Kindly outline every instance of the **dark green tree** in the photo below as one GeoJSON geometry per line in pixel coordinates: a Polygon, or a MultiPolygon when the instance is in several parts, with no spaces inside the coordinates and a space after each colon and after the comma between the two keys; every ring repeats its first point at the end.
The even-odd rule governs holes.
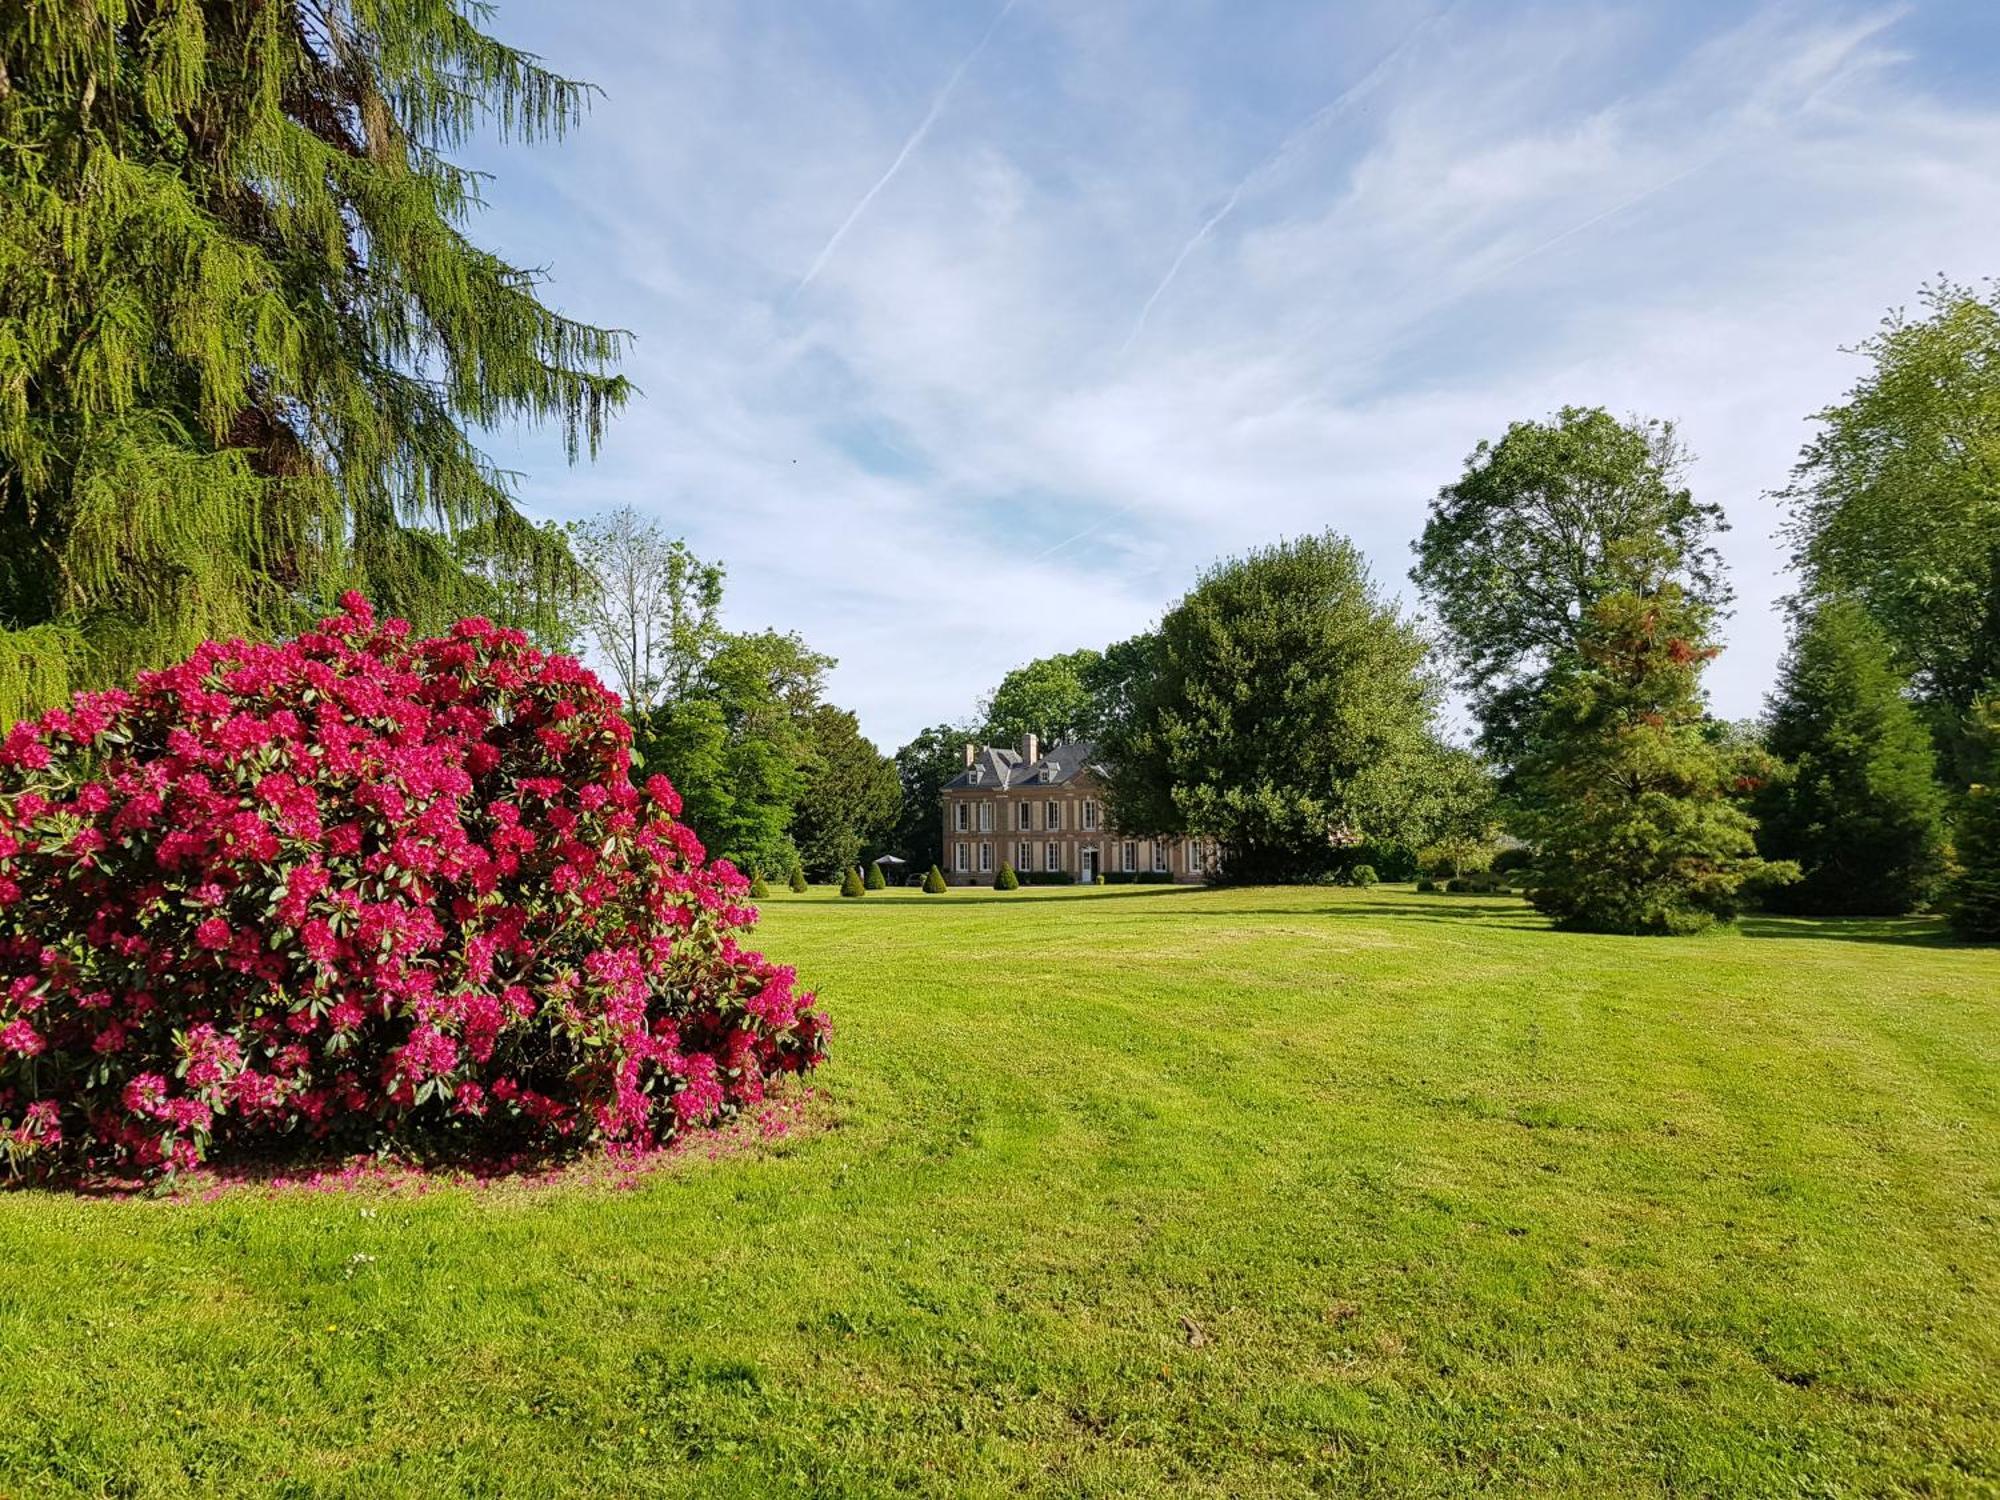
{"type": "Polygon", "coordinates": [[[1805,449],[1785,497],[1792,507],[1788,533],[1807,598],[1848,594],[1861,602],[1889,640],[1899,668],[1910,675],[1942,746],[1957,752],[1974,705],[2000,675],[2000,283],[1980,292],[1941,281],[1923,291],[1924,317],[1895,314],[1859,350],[1871,367],[1841,402],[1818,415],[1821,432],[1805,449]]]}
{"type": "Polygon", "coordinates": [[[1464,474],[1434,499],[1411,576],[1436,615],[1481,729],[1482,744],[1503,766],[1523,755],[1541,693],[1552,671],[1573,659],[1594,603],[1615,592],[1651,593],[1670,581],[1712,612],[1730,597],[1713,536],[1725,527],[1720,507],[1696,502],[1684,481],[1686,458],[1672,423],[1637,419],[1621,423],[1600,408],[1565,407],[1549,422],[1515,422],[1497,444],[1482,441],[1467,460],[1464,474]]]}
{"type": "Polygon", "coordinates": [[[1558,661],[1546,687],[1542,716],[1517,776],[1521,828],[1536,850],[1533,903],[1567,929],[1615,933],[1676,934],[1693,932],[1736,915],[1749,887],[1797,876],[1796,867],[1765,863],[1756,853],[1753,821],[1741,805],[1740,757],[1706,724],[1699,675],[1716,651],[1706,642],[1710,610],[1671,583],[1651,595],[1612,593],[1591,606],[1574,653],[1558,661]]]}
{"type": "Polygon", "coordinates": [[[864,896],[866,888],[864,881],[858,868],[849,866],[842,877],[839,893],[841,897],[858,899],[864,896]]]}
{"type": "Polygon", "coordinates": [[[1377,595],[1354,546],[1332,533],[1279,544],[1217,565],[1163,618],[1132,682],[1130,716],[1112,728],[1103,745],[1114,821],[1123,832],[1145,837],[1198,836],[1220,844],[1225,869],[1234,880],[1312,879],[1340,866],[1348,849],[1362,840],[1419,841],[1403,824],[1415,788],[1435,766],[1437,685],[1424,673],[1427,645],[1418,631],[1377,595]]]}
{"type": "Polygon", "coordinates": [[[559,134],[578,121],[589,91],[482,31],[483,8],[435,0],[204,0],[200,3],[17,3],[0,5],[0,720],[186,653],[203,637],[284,633],[350,585],[428,630],[479,604],[453,536],[482,525],[513,554],[514,579],[556,598],[572,591],[575,565],[556,537],[519,520],[506,476],[476,447],[474,433],[518,419],[556,423],[573,457],[590,449],[629,388],[612,369],[623,335],[563,318],[540,300],[538,273],[508,264],[466,236],[478,177],[446,156],[484,124],[518,140],[559,134]]]}
{"type": "Polygon", "coordinates": [[[1803,879],[1772,892],[1772,903],[1784,910],[1831,915],[1899,915],[1917,909],[1934,895],[1943,872],[1944,796],[1938,783],[1931,735],[1906,696],[1907,681],[1894,668],[1887,642],[1859,602],[1837,597],[1823,600],[1803,619],[1768,709],[1764,747],[1783,763],[1783,773],[1770,781],[1753,802],[1759,823],[1758,844],[1765,857],[1798,862],[1803,879]]]}
{"type": "Polygon", "coordinates": [[[2000,697],[1989,697],[1975,705],[1964,743],[1978,774],[1961,800],[1954,832],[1958,867],[1949,892],[1949,909],[1953,928],[1961,937],[1980,942],[2000,941],[2000,697]]]}
{"type": "Polygon", "coordinates": [[[804,781],[789,830],[807,872],[826,875],[855,866],[865,848],[879,845],[894,826],[900,790],[895,764],[863,736],[853,713],[822,703],[807,716],[808,753],[804,769],[804,781]]]}
{"type": "Polygon", "coordinates": [[[925,877],[922,889],[927,894],[941,894],[946,892],[948,887],[939,867],[933,863],[925,877]]]}
{"type": "Polygon", "coordinates": [[[963,746],[979,737],[971,728],[946,724],[928,727],[897,751],[894,758],[900,787],[898,813],[890,840],[896,851],[915,865],[943,864],[942,786],[964,768],[963,746]]]}
{"type": "Polygon", "coordinates": [[[788,878],[789,889],[796,894],[805,894],[809,889],[809,883],[801,865],[794,864],[788,878]]]}
{"type": "Polygon", "coordinates": [[[865,884],[868,890],[882,890],[887,888],[887,880],[878,862],[870,861],[866,867],[865,884]]]}
{"type": "Polygon", "coordinates": [[[997,891],[1009,892],[1018,890],[1020,886],[1019,878],[1010,862],[1003,861],[996,875],[994,887],[997,891]]]}

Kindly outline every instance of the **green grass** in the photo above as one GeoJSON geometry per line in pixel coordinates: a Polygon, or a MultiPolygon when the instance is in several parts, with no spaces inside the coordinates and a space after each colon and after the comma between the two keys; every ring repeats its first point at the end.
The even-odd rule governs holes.
{"type": "Polygon", "coordinates": [[[1133,889],[777,897],[766,905],[765,944],[821,985],[838,1023],[826,1085],[838,1127],[735,1159],[691,1161],[626,1191],[594,1186],[402,1196],[238,1193],[207,1204],[0,1194],[0,1494],[876,1495],[2000,1494],[2000,951],[1952,947],[1927,923],[1748,922],[1741,932],[1665,942],[1553,935],[1517,901],[1373,891],[1133,889]]]}

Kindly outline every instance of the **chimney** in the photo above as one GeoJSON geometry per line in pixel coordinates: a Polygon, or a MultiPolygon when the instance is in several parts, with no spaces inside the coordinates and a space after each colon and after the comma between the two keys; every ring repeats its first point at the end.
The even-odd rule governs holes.
{"type": "Polygon", "coordinates": [[[1027,733],[1022,736],[1020,744],[1020,751],[1024,765],[1033,765],[1039,758],[1039,739],[1034,733],[1027,733]]]}
{"type": "Polygon", "coordinates": [[[964,746],[964,765],[969,769],[973,764],[976,757],[976,745],[971,742],[966,742],[964,746]]]}

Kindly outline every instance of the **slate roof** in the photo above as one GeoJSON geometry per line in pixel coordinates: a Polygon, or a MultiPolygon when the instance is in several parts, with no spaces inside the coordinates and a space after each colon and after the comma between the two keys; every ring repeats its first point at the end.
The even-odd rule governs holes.
{"type": "Polygon", "coordinates": [[[1018,750],[984,745],[977,750],[972,766],[962,770],[945,784],[945,790],[1003,790],[1034,785],[1062,785],[1073,781],[1091,766],[1096,752],[1093,741],[1079,741],[1045,748],[1036,762],[1024,763],[1018,750]],[[981,773],[979,781],[971,779],[974,769],[981,773]],[[1051,772],[1045,780],[1043,775],[1045,769],[1051,772]]]}

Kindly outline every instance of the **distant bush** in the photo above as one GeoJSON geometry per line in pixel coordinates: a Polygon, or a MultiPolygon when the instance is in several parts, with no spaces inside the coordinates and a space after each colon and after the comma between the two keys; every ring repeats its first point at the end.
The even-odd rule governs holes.
{"type": "Polygon", "coordinates": [[[1118,871],[1099,873],[1096,883],[1110,885],[1135,884],[1173,884],[1173,877],[1170,872],[1150,871],[1118,871]]]}
{"type": "Polygon", "coordinates": [[[802,867],[794,864],[788,879],[789,889],[796,894],[805,894],[809,889],[809,885],[802,867]]]}
{"type": "Polygon", "coordinates": [[[1013,891],[1019,888],[1020,881],[1011,863],[1003,861],[996,876],[994,888],[1000,891],[1013,891]]]}
{"type": "Polygon", "coordinates": [[[938,867],[933,864],[925,877],[922,889],[929,894],[938,894],[945,893],[948,889],[946,880],[938,867]]]}
{"type": "Polygon", "coordinates": [[[850,867],[843,877],[839,893],[842,898],[860,898],[864,895],[866,887],[859,869],[850,867]]]}
{"type": "Polygon", "coordinates": [[[1069,871],[1042,871],[1040,872],[1017,872],[1019,879],[1023,885],[1044,886],[1063,886],[1075,884],[1075,876],[1069,871]]]}
{"type": "Polygon", "coordinates": [[[763,900],[768,899],[771,893],[768,885],[760,873],[752,877],[749,885],[748,894],[752,900],[763,900]]]}
{"type": "Polygon", "coordinates": [[[1437,883],[1430,876],[1422,876],[1417,879],[1415,889],[1420,893],[1436,893],[1439,888],[1437,883]]]}
{"type": "Polygon", "coordinates": [[[1452,878],[1446,883],[1444,888],[1448,893],[1461,894],[1472,892],[1475,888],[1470,878],[1461,876],[1452,878]]]}
{"type": "Polygon", "coordinates": [[[1373,865],[1359,864],[1351,870],[1349,878],[1351,883],[1358,887],[1374,886],[1380,880],[1373,865]]]}
{"type": "Polygon", "coordinates": [[[664,777],[632,786],[628,727],[611,695],[575,661],[534,651],[520,633],[469,619],[443,639],[418,640],[350,594],[341,613],[283,645],[205,644],[186,662],[15,726],[0,749],[0,1156],[26,1175],[145,1174],[264,1147],[376,1148],[426,1137],[530,1149],[596,1139],[649,1143],[761,1099],[766,1076],[814,1067],[825,1051],[826,1024],[791,972],[737,946],[751,920],[747,881],[725,862],[708,863],[664,777]]]}
{"type": "Polygon", "coordinates": [[[1493,875],[1505,875],[1529,868],[1533,862],[1533,851],[1523,845],[1502,849],[1493,857],[1489,869],[1493,875]]]}
{"type": "Polygon", "coordinates": [[[879,864],[871,862],[867,866],[864,884],[867,890],[881,890],[886,889],[887,882],[879,864]]]}

